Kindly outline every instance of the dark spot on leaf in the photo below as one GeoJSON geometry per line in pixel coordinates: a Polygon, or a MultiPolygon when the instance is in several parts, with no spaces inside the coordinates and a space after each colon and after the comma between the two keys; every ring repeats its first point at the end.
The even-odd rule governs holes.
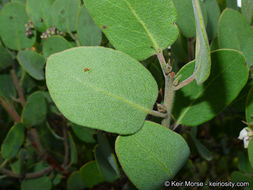
{"type": "Polygon", "coordinates": [[[62,14],[66,13],[65,12],[64,8],[63,11],[62,9],[60,13],[62,14]]]}
{"type": "Polygon", "coordinates": [[[149,47],[152,49],[154,49],[154,47],[152,46],[149,47]]]}
{"type": "Polygon", "coordinates": [[[52,49],[54,48],[49,48],[50,51],[54,50],[52,49]]]}
{"type": "Polygon", "coordinates": [[[42,23],[43,22],[43,18],[40,18],[40,22],[42,23]]]}
{"type": "Polygon", "coordinates": [[[89,68],[84,68],[84,72],[86,72],[90,70],[89,68]]]}
{"type": "Polygon", "coordinates": [[[107,26],[105,25],[102,26],[103,29],[107,29],[107,26]]]}
{"type": "Polygon", "coordinates": [[[13,16],[9,16],[9,19],[12,20],[13,18],[13,16]]]}

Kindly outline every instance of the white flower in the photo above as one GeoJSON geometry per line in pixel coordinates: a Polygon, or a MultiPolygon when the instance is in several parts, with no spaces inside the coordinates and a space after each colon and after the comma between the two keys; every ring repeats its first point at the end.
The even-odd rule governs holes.
{"type": "Polygon", "coordinates": [[[248,148],[248,145],[250,140],[250,136],[249,136],[251,133],[250,129],[248,127],[244,127],[246,128],[243,128],[240,132],[238,139],[243,140],[244,144],[244,148],[248,148]]]}

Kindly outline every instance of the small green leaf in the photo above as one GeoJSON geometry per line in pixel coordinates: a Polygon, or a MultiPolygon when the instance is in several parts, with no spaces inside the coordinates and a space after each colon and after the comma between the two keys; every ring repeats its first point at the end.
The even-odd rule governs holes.
{"type": "Polygon", "coordinates": [[[32,179],[27,179],[22,181],[21,186],[21,190],[35,190],[33,189],[40,190],[51,190],[52,188],[52,184],[50,180],[47,176],[45,176],[41,177],[32,179]]]}
{"type": "Polygon", "coordinates": [[[218,34],[219,44],[220,48],[229,48],[238,50],[242,51],[246,58],[246,61],[249,66],[253,65],[253,30],[251,26],[249,24],[246,18],[237,11],[230,9],[226,9],[222,14],[219,21],[218,30],[218,34]]]}
{"type": "Polygon", "coordinates": [[[214,39],[216,37],[218,28],[218,23],[220,15],[220,9],[218,4],[216,0],[207,0],[203,2],[206,8],[208,20],[207,25],[207,31],[209,39],[214,39]]]}
{"type": "Polygon", "coordinates": [[[47,108],[45,99],[43,93],[38,91],[39,92],[35,92],[28,97],[27,101],[22,113],[22,120],[23,124],[27,127],[31,127],[35,125],[41,124],[45,119],[46,118],[47,108]]]}
{"type": "Polygon", "coordinates": [[[188,146],[182,137],[178,134],[158,124],[151,122],[146,121],[142,129],[133,135],[127,136],[119,136],[116,141],[116,153],[118,157],[120,163],[124,171],[132,182],[135,184],[138,189],[143,190],[149,190],[161,189],[163,186],[165,181],[172,179],[179,170],[184,164],[188,157],[190,152],[188,146]]]}
{"type": "Polygon", "coordinates": [[[53,36],[47,39],[46,40],[43,44],[43,54],[46,58],[50,56],[52,54],[68,49],[72,47],[72,45],[66,40],[62,37],[60,36],[53,36]]]}
{"type": "Polygon", "coordinates": [[[92,18],[88,12],[85,6],[83,6],[80,11],[78,18],[77,33],[78,37],[80,41],[81,45],[86,46],[96,46],[100,45],[102,38],[102,33],[100,29],[94,22],[92,18]]]}
{"type": "Polygon", "coordinates": [[[99,47],[78,47],[50,56],[47,63],[46,70],[46,79],[49,92],[52,98],[61,112],[71,121],[79,125],[102,130],[113,133],[128,134],[136,132],[141,128],[146,116],[152,108],[156,100],[158,92],[157,85],[149,71],[137,61],[126,54],[115,50],[99,47]]]}
{"type": "Polygon", "coordinates": [[[196,146],[198,152],[201,156],[202,157],[208,161],[212,160],[213,157],[212,156],[209,150],[198,140],[196,136],[197,130],[197,128],[192,128],[191,133],[190,135],[193,141],[195,146],[196,146]]]}
{"type": "Polygon", "coordinates": [[[74,124],[72,122],[71,126],[75,135],[81,140],[88,143],[94,143],[96,142],[94,138],[95,130],[93,129],[88,128],[74,124]]]}
{"type": "Polygon", "coordinates": [[[74,141],[70,132],[68,132],[68,136],[70,149],[70,161],[72,164],[76,164],[78,160],[78,155],[76,145],[74,141]]]}
{"type": "Polygon", "coordinates": [[[205,28],[204,21],[201,10],[199,0],[192,0],[193,7],[194,11],[196,27],[196,46],[195,55],[196,59],[195,64],[196,75],[195,79],[197,82],[197,84],[200,84],[207,80],[210,74],[211,65],[211,61],[209,44],[207,34],[205,28]]]}
{"type": "Polygon", "coordinates": [[[69,32],[69,33],[76,30],[76,26],[78,13],[80,8],[80,4],[81,4],[80,0],[55,0],[55,2],[54,2],[51,10],[51,14],[53,19],[53,23],[60,31],[65,32],[69,32]]]}
{"type": "Polygon", "coordinates": [[[23,125],[19,123],[17,124],[15,124],[8,132],[8,133],[1,146],[1,152],[2,156],[6,159],[10,159],[16,156],[19,151],[20,148],[24,141],[25,133],[25,129],[23,125]]]}
{"type": "Polygon", "coordinates": [[[86,187],[90,188],[102,182],[104,182],[104,179],[99,170],[97,167],[96,163],[95,161],[91,161],[87,163],[82,167],[80,169],[81,176],[86,187]]]}
{"type": "Polygon", "coordinates": [[[84,0],[85,5],[94,20],[102,30],[115,48],[124,52],[139,60],[143,60],[166,48],[174,42],[178,35],[178,30],[174,23],[176,20],[176,10],[173,4],[172,0],[143,0],[139,1],[121,0],[84,0]]]}
{"type": "MultiPolygon", "coordinates": [[[[195,37],[196,33],[195,21],[194,16],[193,8],[191,0],[173,0],[175,6],[177,11],[178,16],[177,23],[182,33],[185,37],[190,38],[195,37]]],[[[205,24],[207,24],[207,15],[205,7],[201,1],[200,3],[205,24]]],[[[207,0],[209,1],[211,0],[207,0]]]]}
{"type": "Polygon", "coordinates": [[[51,27],[52,25],[52,21],[51,14],[47,13],[50,11],[52,4],[54,0],[40,0],[42,1],[34,0],[27,0],[26,3],[26,10],[28,15],[32,21],[36,29],[42,32],[44,32],[46,29],[51,27]]]}
{"type": "Polygon", "coordinates": [[[11,54],[9,53],[7,49],[6,49],[2,46],[0,44],[0,71],[5,69],[11,66],[13,62],[11,54]]]}
{"type": "Polygon", "coordinates": [[[25,25],[28,21],[28,18],[25,11],[25,5],[22,3],[16,2],[12,2],[14,3],[7,3],[3,8],[0,13],[0,34],[1,38],[6,46],[11,49],[16,50],[20,50],[24,48],[30,48],[34,44],[36,37],[36,33],[35,31],[33,36],[29,38],[25,35],[26,30],[25,25]]]}
{"type": "Polygon", "coordinates": [[[249,92],[247,97],[246,104],[246,112],[245,110],[246,115],[246,119],[247,123],[249,123],[253,122],[253,87],[252,87],[249,92]]]}
{"type": "Polygon", "coordinates": [[[252,22],[253,16],[253,1],[251,0],[242,0],[242,6],[241,11],[244,16],[248,19],[249,24],[253,23],[252,22]]]}
{"type": "MultiPolygon", "coordinates": [[[[201,124],[211,119],[227,107],[238,95],[246,83],[248,79],[248,68],[245,63],[245,59],[243,55],[238,51],[234,50],[217,50],[212,53],[212,66],[211,73],[209,79],[205,83],[201,85],[197,85],[195,81],[184,87],[178,91],[175,96],[175,103],[173,109],[173,114],[176,119],[178,124],[182,124],[188,126],[196,126],[201,124]]],[[[191,62],[186,65],[179,71],[177,75],[182,75],[181,81],[190,76],[193,72],[195,63],[191,62]]]]}
{"type": "Polygon", "coordinates": [[[1,76],[0,74],[0,97],[4,98],[5,99],[10,101],[14,97],[15,99],[16,95],[16,92],[11,76],[6,74],[2,74],[1,76]]]}
{"type": "Polygon", "coordinates": [[[249,143],[248,150],[248,155],[250,164],[253,169],[253,141],[252,139],[249,143]]]}
{"type": "Polygon", "coordinates": [[[107,139],[106,138],[103,134],[99,133],[97,137],[98,137],[98,145],[95,150],[95,156],[98,168],[101,172],[105,180],[106,181],[111,183],[120,177],[120,173],[118,167],[116,159],[107,139]]]}
{"type": "Polygon", "coordinates": [[[45,58],[39,54],[33,51],[29,50],[23,50],[25,51],[20,51],[17,56],[17,58],[19,62],[29,75],[38,80],[43,80],[44,78],[44,74],[45,58]]]}
{"type": "Polygon", "coordinates": [[[86,188],[86,187],[83,181],[82,176],[81,177],[80,171],[76,171],[72,173],[69,177],[67,181],[67,190],[82,190],[86,188]]]}

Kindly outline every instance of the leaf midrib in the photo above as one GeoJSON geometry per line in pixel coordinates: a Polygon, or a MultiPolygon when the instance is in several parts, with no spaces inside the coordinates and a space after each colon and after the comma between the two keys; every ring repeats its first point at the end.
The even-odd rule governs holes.
{"type": "Polygon", "coordinates": [[[154,38],[151,33],[148,29],[143,21],[138,15],[134,9],[128,1],[129,0],[123,0],[127,5],[132,13],[136,18],[142,26],[150,39],[153,44],[154,49],[157,51],[159,51],[159,46],[155,39],[154,38]]]}
{"type": "Polygon", "coordinates": [[[142,148],[141,149],[149,155],[150,155],[151,158],[154,158],[152,159],[158,162],[158,164],[167,172],[170,177],[172,174],[172,173],[166,165],[157,157],[150,151],[148,150],[143,146],[142,145],[136,138],[133,138],[133,142],[138,146],[142,148]]]}
{"type": "Polygon", "coordinates": [[[148,114],[150,111],[150,110],[140,105],[130,101],[122,97],[115,94],[109,92],[103,89],[97,87],[84,81],[80,80],[80,79],[73,76],[70,76],[74,79],[85,86],[87,86],[93,89],[94,91],[101,92],[106,95],[110,97],[114,98],[123,102],[131,106],[148,114]]]}

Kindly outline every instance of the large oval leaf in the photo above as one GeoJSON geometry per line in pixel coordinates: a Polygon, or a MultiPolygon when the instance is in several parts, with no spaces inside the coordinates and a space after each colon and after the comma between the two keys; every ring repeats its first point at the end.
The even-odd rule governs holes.
{"type": "Polygon", "coordinates": [[[124,53],[110,49],[99,47],[80,47],[67,50],[61,53],[55,54],[48,58],[46,69],[46,79],[49,92],[52,98],[61,112],[72,122],[80,125],[103,130],[108,132],[124,134],[134,133],[141,128],[145,118],[155,102],[158,92],[157,85],[151,74],[140,63],[124,53]]]}
{"type": "Polygon", "coordinates": [[[77,34],[80,41],[80,44],[84,46],[99,46],[102,40],[102,33],[100,29],[94,22],[88,11],[85,6],[83,6],[80,11],[78,18],[77,30],[77,34]]]}
{"type": "Polygon", "coordinates": [[[123,169],[132,182],[135,184],[138,189],[145,190],[151,190],[162,189],[164,182],[173,178],[175,175],[184,164],[189,155],[190,151],[188,146],[182,137],[178,134],[158,124],[151,122],[146,121],[142,129],[133,135],[127,136],[119,136],[116,141],[116,153],[123,169]]]}
{"type": "Polygon", "coordinates": [[[46,58],[50,56],[52,54],[68,49],[72,47],[72,46],[66,39],[61,36],[53,36],[45,40],[45,42],[43,42],[43,54],[46,58]]]}
{"type": "Polygon", "coordinates": [[[10,75],[4,74],[0,74],[0,97],[5,99],[7,100],[11,100],[16,97],[16,90],[13,83],[12,78],[10,75]]]}
{"type": "MultiPolygon", "coordinates": [[[[212,67],[210,76],[206,82],[202,85],[198,86],[195,81],[184,87],[176,93],[174,106],[173,113],[176,119],[178,124],[183,124],[189,126],[196,126],[205,122],[213,118],[214,117],[231,103],[235,99],[246,83],[248,79],[248,68],[245,63],[245,59],[243,55],[238,51],[234,50],[217,50],[212,53],[212,67]]],[[[181,69],[178,75],[182,75],[182,80],[185,79],[191,75],[194,69],[195,62],[190,62],[181,69]]]]}
{"type": "Polygon", "coordinates": [[[19,123],[17,124],[15,124],[8,132],[8,133],[1,146],[1,155],[6,159],[10,159],[16,156],[20,148],[24,141],[25,135],[25,129],[23,125],[19,123]]]}
{"type": "Polygon", "coordinates": [[[245,111],[246,115],[246,121],[249,123],[253,122],[253,87],[252,87],[249,92],[248,97],[247,95],[246,106],[246,113],[245,111]]]}
{"type": "Polygon", "coordinates": [[[12,65],[13,61],[11,55],[8,51],[8,50],[4,48],[4,47],[0,45],[0,71],[7,68],[8,67],[12,65]]]}
{"type": "Polygon", "coordinates": [[[163,49],[169,46],[176,40],[178,33],[177,27],[173,24],[176,20],[176,10],[171,0],[143,0],[139,1],[121,0],[84,0],[85,4],[91,15],[95,21],[105,34],[115,48],[124,52],[139,60],[143,60],[156,53],[159,49],[163,49]]]}
{"type": "Polygon", "coordinates": [[[52,9],[50,10],[52,10],[51,14],[54,22],[54,25],[60,30],[64,32],[69,32],[69,33],[75,30],[76,30],[76,25],[78,13],[80,8],[80,4],[81,4],[80,0],[56,0],[53,4],[52,9]]]}
{"type": "Polygon", "coordinates": [[[21,190],[34,190],[36,186],[36,190],[48,190],[52,189],[52,184],[50,178],[46,176],[42,176],[42,177],[31,179],[27,179],[22,181],[21,186],[21,190]]]}
{"type": "Polygon", "coordinates": [[[220,48],[229,48],[238,50],[242,51],[246,58],[248,65],[253,65],[253,30],[251,26],[249,24],[246,18],[238,12],[232,9],[226,9],[222,14],[219,21],[218,34],[219,44],[220,48]]]}
{"type": "Polygon", "coordinates": [[[36,52],[29,50],[23,50],[25,51],[20,51],[17,56],[17,58],[19,62],[22,66],[27,72],[29,75],[38,80],[43,80],[44,78],[44,74],[45,58],[41,55],[36,52]]]}
{"type": "Polygon", "coordinates": [[[4,6],[0,13],[0,35],[4,43],[7,47],[11,49],[18,50],[31,47],[34,43],[36,38],[36,33],[30,38],[29,38],[25,35],[26,29],[25,30],[25,25],[28,21],[28,17],[27,17],[25,9],[25,5],[22,3],[16,2],[12,2],[14,3],[9,3],[4,6]]]}
{"type": "Polygon", "coordinates": [[[196,50],[195,55],[196,59],[195,64],[196,75],[195,80],[196,80],[198,84],[200,84],[207,80],[210,74],[211,64],[210,51],[208,39],[207,34],[205,28],[204,21],[201,10],[199,0],[192,0],[193,7],[194,11],[196,27],[196,50]]]}
{"type": "Polygon", "coordinates": [[[29,16],[36,28],[37,29],[40,31],[44,31],[48,28],[51,27],[52,23],[51,14],[47,13],[50,11],[51,7],[52,4],[54,0],[44,0],[40,1],[36,0],[27,0],[26,3],[26,10],[29,16]]]}
{"type": "Polygon", "coordinates": [[[104,182],[104,179],[102,175],[99,170],[95,161],[90,161],[80,168],[80,173],[82,178],[85,185],[86,186],[90,188],[102,182],[104,182]]]}
{"type": "Polygon", "coordinates": [[[28,97],[27,102],[23,110],[22,115],[22,120],[23,124],[27,127],[32,127],[32,126],[40,124],[45,120],[47,111],[46,102],[44,96],[42,92],[38,91],[39,92],[35,92],[28,97]]]}

